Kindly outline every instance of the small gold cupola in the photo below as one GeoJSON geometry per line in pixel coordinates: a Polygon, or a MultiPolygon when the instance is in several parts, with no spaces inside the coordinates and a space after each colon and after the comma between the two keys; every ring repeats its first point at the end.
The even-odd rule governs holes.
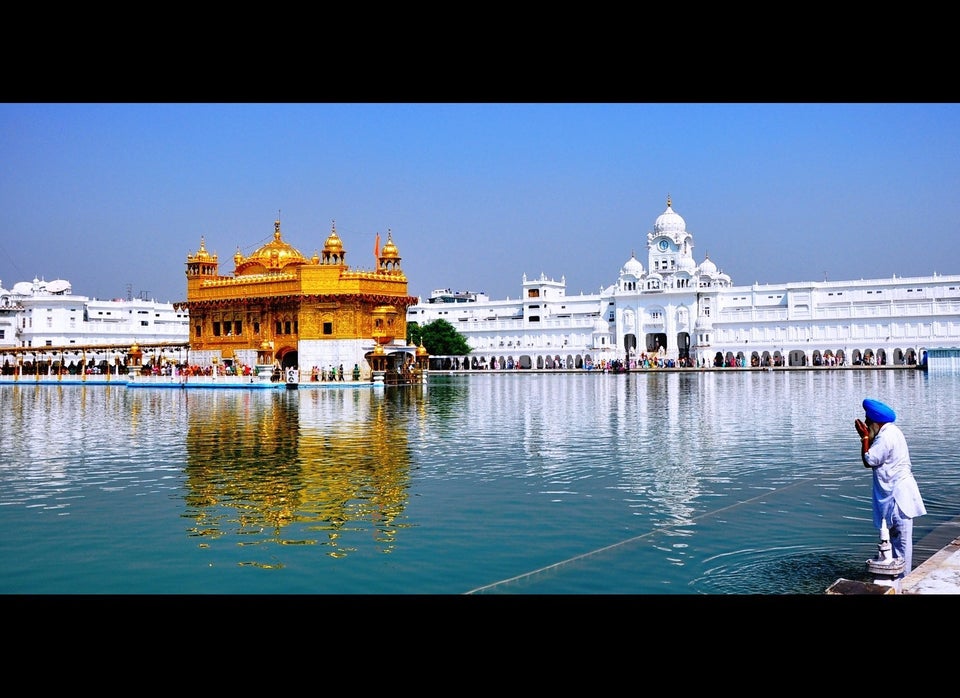
{"type": "Polygon", "coordinates": [[[342,242],[336,232],[335,221],[332,221],[331,232],[324,244],[322,255],[322,264],[329,265],[345,265],[345,253],[342,242]]]}
{"type": "Polygon", "coordinates": [[[397,247],[392,239],[392,231],[388,228],[388,237],[386,242],[383,247],[379,252],[378,261],[378,271],[385,272],[394,272],[399,271],[401,258],[397,247]]]}
{"type": "Polygon", "coordinates": [[[218,256],[209,254],[205,247],[205,240],[202,235],[201,237],[199,250],[194,254],[187,253],[186,270],[187,277],[214,276],[218,275],[218,256]]]}

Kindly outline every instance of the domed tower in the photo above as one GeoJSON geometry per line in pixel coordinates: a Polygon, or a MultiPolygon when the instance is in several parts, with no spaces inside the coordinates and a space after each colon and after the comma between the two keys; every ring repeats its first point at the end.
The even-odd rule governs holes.
{"type": "Polygon", "coordinates": [[[671,198],[668,194],[666,210],[655,221],[653,231],[648,234],[648,270],[665,278],[681,270],[689,271],[690,267],[688,260],[692,261],[692,236],[686,229],[685,219],[673,210],[671,198]]]}
{"type": "Polygon", "coordinates": [[[335,221],[332,221],[330,234],[325,241],[320,261],[322,265],[331,266],[346,266],[345,255],[346,254],[341,240],[336,232],[335,221]]]}
{"type": "Polygon", "coordinates": [[[398,273],[400,270],[400,262],[401,258],[397,248],[392,239],[392,232],[388,228],[388,238],[382,249],[378,252],[378,260],[377,271],[385,273],[398,273]]]}
{"type": "Polygon", "coordinates": [[[645,275],[644,269],[642,263],[635,258],[635,253],[631,252],[631,258],[625,262],[620,271],[618,283],[618,289],[622,291],[631,292],[635,292],[640,288],[640,284],[645,275]]]}
{"type": "Polygon", "coordinates": [[[218,273],[218,256],[209,254],[205,247],[205,239],[201,235],[200,247],[195,254],[188,253],[187,258],[187,276],[216,276],[218,273]]]}
{"type": "Polygon", "coordinates": [[[708,281],[712,281],[718,272],[717,265],[709,258],[709,254],[707,254],[703,262],[697,267],[698,273],[708,281]]]}
{"type": "Polygon", "coordinates": [[[205,248],[205,239],[201,235],[200,246],[195,255],[188,252],[186,263],[187,289],[187,296],[195,295],[200,286],[205,280],[219,278],[218,258],[216,254],[211,255],[205,248]]]}

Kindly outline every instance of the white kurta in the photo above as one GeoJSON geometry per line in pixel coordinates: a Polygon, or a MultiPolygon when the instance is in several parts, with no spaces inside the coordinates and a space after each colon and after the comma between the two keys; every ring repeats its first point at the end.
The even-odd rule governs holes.
{"type": "Polygon", "coordinates": [[[912,466],[906,441],[902,431],[893,423],[887,423],[882,426],[866,454],[864,459],[873,469],[873,515],[875,527],[880,528],[884,520],[890,523],[894,505],[898,506],[905,517],[913,518],[927,513],[917,484],[912,472],[912,466]]]}

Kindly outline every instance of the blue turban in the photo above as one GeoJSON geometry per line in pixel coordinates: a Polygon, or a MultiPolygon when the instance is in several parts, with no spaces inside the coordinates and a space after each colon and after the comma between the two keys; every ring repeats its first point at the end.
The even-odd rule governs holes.
{"type": "Polygon", "coordinates": [[[877,423],[895,422],[896,417],[894,410],[886,404],[877,400],[868,398],[863,401],[862,405],[865,411],[866,418],[877,423]]]}

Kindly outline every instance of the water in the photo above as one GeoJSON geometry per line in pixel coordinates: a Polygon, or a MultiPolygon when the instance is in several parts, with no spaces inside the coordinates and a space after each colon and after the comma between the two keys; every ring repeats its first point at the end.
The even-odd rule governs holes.
{"type": "Polygon", "coordinates": [[[0,592],[8,594],[820,594],[838,578],[868,579],[865,562],[876,555],[878,539],[870,514],[870,473],[862,466],[854,423],[864,396],[886,400],[897,410],[929,514],[915,521],[915,566],[945,544],[948,525],[960,512],[960,467],[954,454],[960,377],[903,370],[657,372],[624,375],[511,373],[431,376],[427,388],[329,388],[292,391],[194,390],[84,386],[1,385],[0,488],[0,592]]]}

